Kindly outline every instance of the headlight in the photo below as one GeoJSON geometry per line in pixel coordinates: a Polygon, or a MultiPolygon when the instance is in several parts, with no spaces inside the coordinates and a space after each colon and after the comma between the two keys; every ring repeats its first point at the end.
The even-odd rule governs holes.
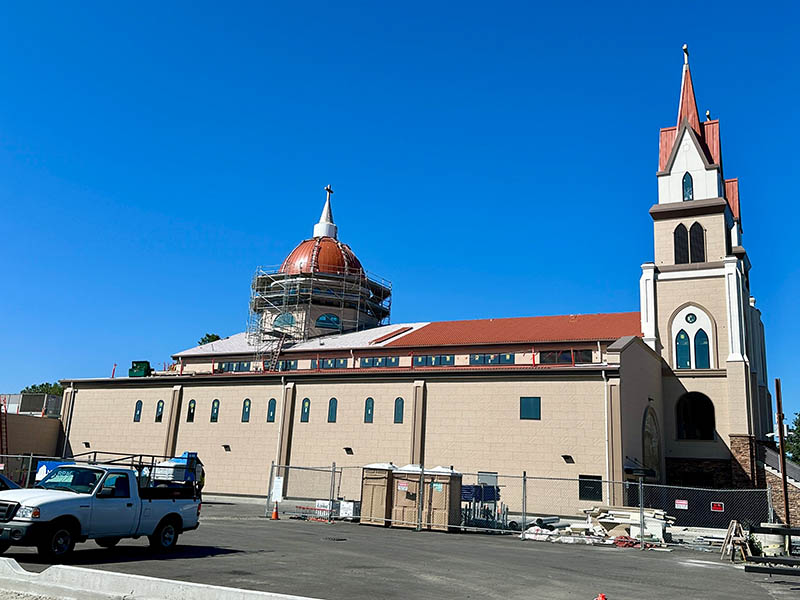
{"type": "Polygon", "coordinates": [[[40,517],[40,509],[37,507],[22,506],[18,510],[16,514],[16,518],[25,519],[35,519],[40,517]]]}

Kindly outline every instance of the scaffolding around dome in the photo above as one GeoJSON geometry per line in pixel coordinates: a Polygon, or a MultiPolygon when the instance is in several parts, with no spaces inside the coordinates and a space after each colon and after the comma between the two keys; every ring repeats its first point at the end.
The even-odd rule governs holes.
{"type": "Polygon", "coordinates": [[[247,335],[248,341],[255,349],[255,362],[265,371],[277,370],[279,357],[284,346],[321,336],[362,330],[388,324],[390,319],[392,285],[389,281],[366,272],[360,267],[355,271],[339,272],[332,266],[313,263],[311,270],[301,272],[281,266],[258,268],[252,278],[247,335]]]}

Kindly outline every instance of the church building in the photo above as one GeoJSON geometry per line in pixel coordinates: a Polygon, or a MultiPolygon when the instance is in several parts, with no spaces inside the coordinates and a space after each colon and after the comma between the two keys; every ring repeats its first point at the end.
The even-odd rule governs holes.
{"type": "MultiPolygon", "coordinates": [[[[206,465],[208,492],[267,495],[270,465],[362,465],[385,462],[454,466],[458,470],[623,481],[628,464],[653,468],[657,483],[722,488],[764,486],[760,451],[773,427],[772,402],[768,389],[763,323],[750,289],[750,262],[743,244],[738,180],[724,174],[719,120],[699,117],[686,50],[676,122],[660,130],[656,201],[648,208],[654,224],[654,259],[642,264],[639,312],[426,322],[390,323],[391,283],[368,273],[354,251],[341,240],[333,216],[330,186],[319,223],[277,268],[257,269],[251,288],[248,331],[174,354],[171,369],[148,376],[65,380],[63,411],[67,452],[94,450],[171,455],[196,450],[206,465]]],[[[614,486],[608,486],[604,503],[622,503],[614,486]]]]}

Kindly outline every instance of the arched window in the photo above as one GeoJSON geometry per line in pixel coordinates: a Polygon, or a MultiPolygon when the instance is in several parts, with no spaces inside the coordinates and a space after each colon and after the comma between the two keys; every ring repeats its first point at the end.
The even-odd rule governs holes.
{"type": "Polygon", "coordinates": [[[271,398],[268,403],[267,420],[270,423],[275,422],[276,410],[276,398],[271,398]]]}
{"type": "Polygon", "coordinates": [[[698,223],[696,222],[691,226],[689,235],[690,239],[691,261],[693,263],[700,263],[705,262],[705,241],[704,228],[698,223]]]}
{"type": "Polygon", "coordinates": [[[315,325],[318,328],[327,329],[340,330],[341,326],[340,319],[337,315],[330,313],[326,313],[317,318],[315,325]]]}
{"type": "Polygon", "coordinates": [[[164,401],[163,400],[159,400],[157,404],[156,412],[155,417],[155,422],[158,423],[162,422],[163,418],[164,405],[164,401]]]}
{"type": "Polygon", "coordinates": [[[251,403],[250,399],[244,399],[243,403],[242,408],[241,422],[247,423],[250,419],[250,415],[251,403]]]}
{"type": "Polygon", "coordinates": [[[686,369],[691,368],[690,346],[689,337],[685,330],[681,329],[676,336],[676,368],[681,369],[686,369]]]}
{"type": "Polygon", "coordinates": [[[196,406],[196,401],[193,399],[189,401],[186,420],[187,423],[193,423],[194,421],[196,406]]]}
{"type": "Polygon", "coordinates": [[[140,422],[143,404],[142,400],[138,400],[135,405],[135,409],[133,419],[134,422],[140,422]]]}
{"type": "Polygon", "coordinates": [[[218,422],[218,418],[219,412],[220,402],[218,399],[214,399],[212,403],[211,413],[210,418],[210,422],[214,423],[218,422]]]}
{"type": "Polygon", "coordinates": [[[373,398],[369,397],[365,400],[364,419],[364,423],[373,423],[374,413],[374,402],[373,398]]]}
{"type": "Polygon", "coordinates": [[[715,420],[714,407],[712,401],[702,393],[696,392],[689,392],[679,398],[676,408],[677,439],[692,440],[714,440],[715,420]]]}
{"type": "Polygon", "coordinates": [[[331,398],[329,401],[328,416],[327,421],[330,423],[335,423],[337,415],[337,408],[338,402],[336,398],[331,398]]]}
{"type": "Polygon", "coordinates": [[[689,264],[689,253],[688,232],[686,228],[683,224],[679,224],[674,231],[674,254],[675,264],[689,264]]]}
{"type": "Polygon", "coordinates": [[[683,191],[683,201],[689,201],[693,200],[693,182],[692,177],[689,172],[686,172],[683,177],[682,185],[683,191]]]}
{"type": "Polygon", "coordinates": [[[708,336],[703,329],[699,329],[695,335],[694,339],[695,361],[695,369],[706,369],[710,368],[710,363],[709,340],[708,336]]]}
{"type": "Polygon", "coordinates": [[[395,401],[394,410],[394,423],[403,423],[404,401],[402,397],[398,397],[395,401]]]}
{"type": "Polygon", "coordinates": [[[309,422],[310,405],[310,401],[308,398],[304,398],[302,402],[300,422],[304,423],[309,422]]]}
{"type": "Polygon", "coordinates": [[[656,472],[655,479],[660,479],[661,459],[661,439],[657,416],[653,408],[649,405],[644,414],[642,430],[642,461],[645,467],[652,469],[656,472]]]}
{"type": "Polygon", "coordinates": [[[287,313],[282,313],[275,318],[273,322],[273,328],[278,329],[286,329],[290,328],[295,325],[295,317],[291,313],[285,312],[287,313]]]}

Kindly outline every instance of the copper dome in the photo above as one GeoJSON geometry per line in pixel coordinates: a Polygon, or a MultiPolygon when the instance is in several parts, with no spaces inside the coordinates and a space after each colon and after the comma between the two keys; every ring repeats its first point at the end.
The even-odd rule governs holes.
{"type": "Polygon", "coordinates": [[[280,268],[280,273],[293,274],[327,273],[345,275],[363,275],[364,271],[362,265],[349,246],[332,237],[323,236],[304,240],[287,256],[280,268]]]}

